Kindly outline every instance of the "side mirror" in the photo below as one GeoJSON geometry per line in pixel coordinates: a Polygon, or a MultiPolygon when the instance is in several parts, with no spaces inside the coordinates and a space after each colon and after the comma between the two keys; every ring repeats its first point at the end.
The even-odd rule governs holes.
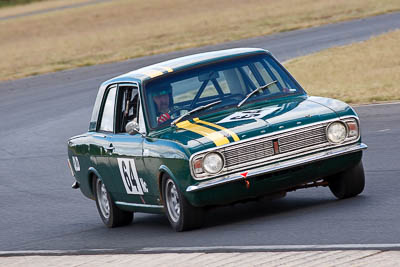
{"type": "Polygon", "coordinates": [[[132,120],[127,123],[125,128],[126,132],[130,134],[131,135],[135,135],[133,134],[139,133],[139,127],[138,123],[134,120],[132,120]]]}

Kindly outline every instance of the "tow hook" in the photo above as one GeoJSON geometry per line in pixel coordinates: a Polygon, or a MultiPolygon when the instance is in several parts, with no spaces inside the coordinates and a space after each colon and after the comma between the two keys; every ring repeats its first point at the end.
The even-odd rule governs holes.
{"type": "Polygon", "coordinates": [[[250,182],[246,179],[248,174],[248,171],[244,172],[239,174],[244,178],[245,185],[248,190],[250,187],[250,182]]]}
{"type": "Polygon", "coordinates": [[[247,180],[243,180],[245,181],[246,189],[249,189],[250,187],[250,182],[247,180]]]}
{"type": "Polygon", "coordinates": [[[74,189],[78,189],[80,187],[80,183],[76,181],[72,184],[72,188],[74,189]]]}

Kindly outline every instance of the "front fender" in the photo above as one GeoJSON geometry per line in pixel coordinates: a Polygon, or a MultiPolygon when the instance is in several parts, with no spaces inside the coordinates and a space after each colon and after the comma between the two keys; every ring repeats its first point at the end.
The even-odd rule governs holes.
{"type": "MultiPolygon", "coordinates": [[[[188,186],[192,185],[193,181],[193,177],[192,179],[189,169],[189,165],[184,171],[182,168],[172,169],[165,165],[161,165],[159,168],[158,184],[161,200],[162,198],[162,178],[164,174],[167,174],[175,183],[178,187],[182,194],[186,196],[187,193],[186,190],[188,186]]],[[[187,160],[187,164],[189,164],[187,160]]]]}
{"type": "Polygon", "coordinates": [[[314,96],[310,96],[309,95],[308,100],[322,105],[330,109],[336,113],[338,117],[351,116],[357,116],[357,114],[353,108],[345,102],[335,99],[323,97],[314,96]]]}

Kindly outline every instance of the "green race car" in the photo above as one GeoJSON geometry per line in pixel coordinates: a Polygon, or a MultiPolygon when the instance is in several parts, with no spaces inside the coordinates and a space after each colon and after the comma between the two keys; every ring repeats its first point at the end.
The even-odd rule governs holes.
{"type": "Polygon", "coordinates": [[[134,212],[165,213],[174,229],[180,231],[200,227],[204,221],[204,209],[209,207],[271,196],[283,196],[289,191],[316,186],[327,186],[338,199],[356,196],[363,191],[365,182],[361,152],[368,147],[361,142],[359,119],[354,110],[348,105],[340,101],[328,98],[308,96],[300,85],[267,50],[244,48],[204,53],[170,60],[136,70],[104,82],[98,91],[88,132],[68,139],[68,162],[76,181],[72,188],[80,188],[84,195],[96,201],[100,217],[109,228],[128,224],[132,221],[134,212]]]}

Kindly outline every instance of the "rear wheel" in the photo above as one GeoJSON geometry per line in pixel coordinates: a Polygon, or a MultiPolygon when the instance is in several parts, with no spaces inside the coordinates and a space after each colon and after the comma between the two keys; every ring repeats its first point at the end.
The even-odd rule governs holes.
{"type": "Polygon", "coordinates": [[[363,165],[361,160],[357,165],[351,168],[333,176],[328,179],[330,191],[339,199],[343,199],[346,198],[353,197],[359,194],[364,190],[365,184],[365,178],[363,165]]]}
{"type": "Polygon", "coordinates": [[[97,209],[102,220],[106,226],[111,228],[126,225],[131,223],[133,219],[133,212],[129,212],[121,210],[117,207],[111,199],[110,195],[107,190],[103,182],[98,177],[94,177],[93,182],[93,186],[97,209]]]}
{"type": "Polygon", "coordinates": [[[204,222],[204,209],[202,208],[192,206],[186,199],[179,189],[175,183],[169,176],[165,176],[163,180],[162,188],[163,198],[165,205],[166,214],[171,225],[174,230],[179,232],[182,231],[198,228],[202,226],[204,222]]]}

